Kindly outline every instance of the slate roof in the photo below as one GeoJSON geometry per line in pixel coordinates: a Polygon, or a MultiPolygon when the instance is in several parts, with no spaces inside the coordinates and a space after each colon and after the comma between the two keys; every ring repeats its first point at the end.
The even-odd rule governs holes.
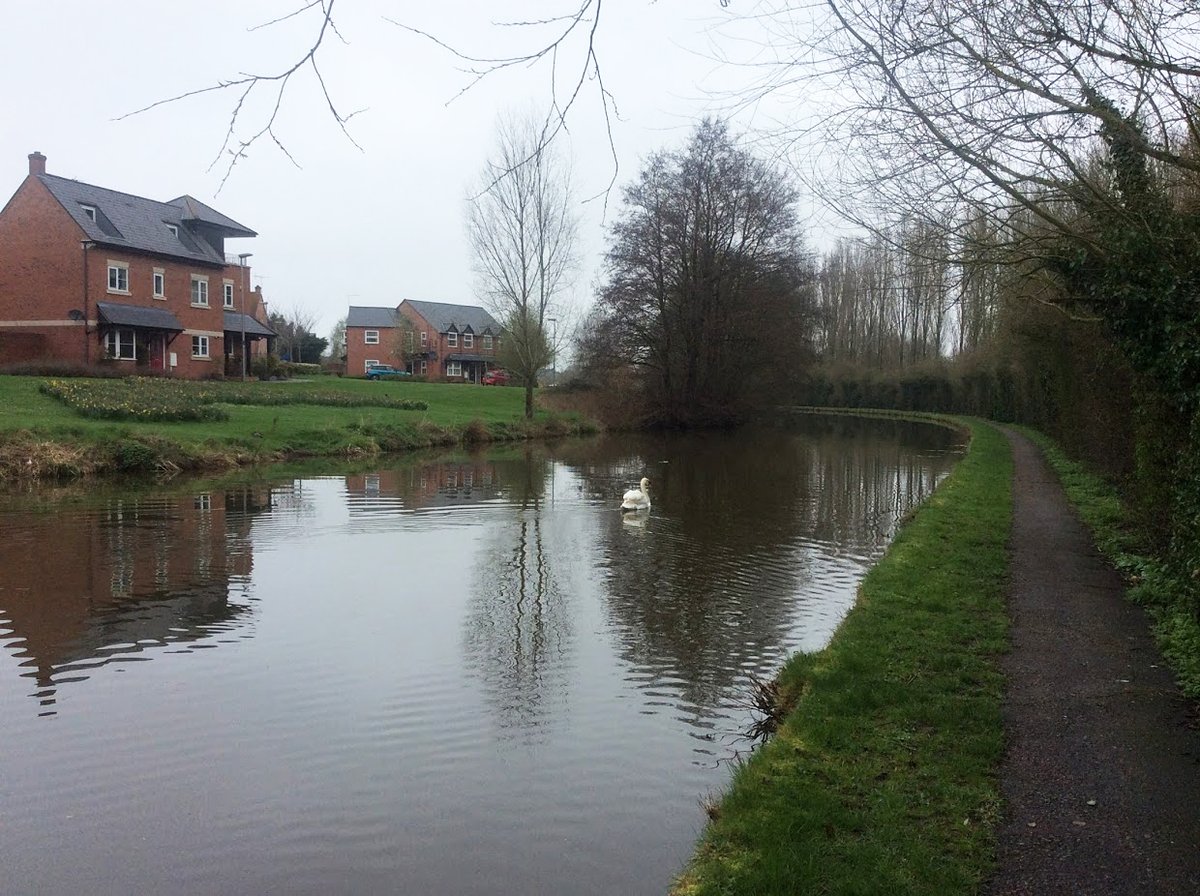
{"type": "Polygon", "coordinates": [[[361,306],[349,306],[346,327],[393,328],[399,326],[396,308],[361,306]]]}
{"type": "Polygon", "coordinates": [[[499,334],[502,328],[489,312],[481,307],[444,303],[406,300],[401,303],[400,310],[410,307],[428,321],[438,333],[447,332],[453,329],[461,333],[469,329],[477,335],[489,331],[493,334],[499,334]]]}
{"type": "Polygon", "coordinates": [[[113,325],[140,328],[181,332],[185,329],[173,312],[163,308],[151,308],[107,302],[97,302],[97,308],[104,322],[113,325]]]}
{"type": "Polygon", "coordinates": [[[238,312],[224,311],[224,317],[223,328],[225,332],[239,333],[244,331],[247,335],[272,337],[277,335],[275,332],[250,315],[238,312]]]}
{"type": "Polygon", "coordinates": [[[150,252],[160,255],[224,265],[225,257],[195,231],[195,223],[216,228],[228,237],[255,236],[254,232],[187,196],[165,203],[49,174],[36,175],[91,240],[99,244],[150,252]],[[92,221],[84,210],[84,205],[97,209],[96,220],[92,221]],[[168,224],[176,226],[177,234],[171,234],[168,224]]]}

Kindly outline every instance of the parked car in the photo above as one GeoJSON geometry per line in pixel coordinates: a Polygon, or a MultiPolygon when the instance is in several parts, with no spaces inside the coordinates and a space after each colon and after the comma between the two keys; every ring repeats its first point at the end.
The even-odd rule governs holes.
{"type": "Polygon", "coordinates": [[[375,380],[397,378],[402,378],[412,376],[409,372],[386,365],[374,365],[366,369],[366,378],[369,380],[375,380]]]}
{"type": "Polygon", "coordinates": [[[484,374],[481,380],[483,385],[507,385],[510,380],[510,375],[507,371],[498,368],[489,371],[484,374]]]}

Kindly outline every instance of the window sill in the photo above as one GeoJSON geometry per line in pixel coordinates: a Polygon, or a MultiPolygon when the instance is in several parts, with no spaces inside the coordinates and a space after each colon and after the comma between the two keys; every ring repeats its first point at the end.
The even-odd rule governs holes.
{"type": "Polygon", "coordinates": [[[106,293],[110,294],[128,296],[132,295],[129,290],[123,290],[108,288],[106,293]]]}
{"type": "Polygon", "coordinates": [[[156,295],[151,298],[157,301],[166,301],[167,297],[164,295],[156,295]]]}
{"type": "Polygon", "coordinates": [[[211,307],[207,304],[197,303],[194,302],[190,304],[190,307],[194,308],[198,308],[207,309],[211,307]]]}

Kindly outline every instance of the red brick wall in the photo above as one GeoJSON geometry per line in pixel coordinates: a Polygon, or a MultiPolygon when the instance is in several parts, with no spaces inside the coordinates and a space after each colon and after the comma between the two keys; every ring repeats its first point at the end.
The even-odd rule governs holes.
{"type": "Polygon", "coordinates": [[[346,376],[361,377],[365,374],[365,360],[375,360],[382,364],[401,366],[401,359],[396,350],[396,344],[399,337],[396,328],[370,327],[346,327],[347,351],[346,376]],[[365,335],[368,329],[378,331],[380,340],[379,344],[366,344],[365,335]]]}
{"type": "Polygon", "coordinates": [[[82,292],[83,263],[80,242],[85,235],[36,177],[27,177],[0,214],[0,321],[61,321],[61,326],[29,328],[0,327],[0,333],[21,335],[0,342],[0,363],[34,359],[28,356],[35,351],[31,333],[41,334],[46,351],[66,351],[65,360],[83,363],[84,341],[81,324],[70,324],[68,312],[73,309],[83,311],[82,292]]]}

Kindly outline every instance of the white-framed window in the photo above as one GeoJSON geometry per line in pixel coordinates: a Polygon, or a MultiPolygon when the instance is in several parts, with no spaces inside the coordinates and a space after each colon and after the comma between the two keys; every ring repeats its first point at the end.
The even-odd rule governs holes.
{"type": "Polygon", "coordinates": [[[165,270],[156,268],[153,271],[153,298],[165,298],[165,270]]]}
{"type": "Polygon", "coordinates": [[[108,292],[129,293],[129,270],[127,264],[112,262],[108,262],[108,292]]]}
{"type": "Polygon", "coordinates": [[[364,344],[376,345],[380,343],[379,330],[366,330],[364,333],[364,344]]]}
{"type": "Polygon", "coordinates": [[[178,230],[177,226],[173,224],[167,223],[166,226],[168,230],[173,236],[178,237],[178,230]]]}
{"type": "Polygon", "coordinates": [[[406,333],[406,347],[409,352],[414,351],[415,337],[414,331],[408,330],[406,333]]]}
{"type": "Polygon", "coordinates": [[[136,360],[136,352],[134,331],[130,329],[111,329],[105,335],[105,349],[107,357],[123,360],[136,360]]]}
{"type": "Polygon", "coordinates": [[[231,309],[234,307],[234,282],[227,280],[223,282],[223,300],[224,308],[231,309]]]}
{"type": "Polygon", "coordinates": [[[208,278],[205,276],[192,274],[191,277],[191,304],[195,306],[207,307],[209,303],[208,298],[208,278]]]}
{"type": "Polygon", "coordinates": [[[420,364],[420,369],[421,375],[427,375],[428,369],[428,365],[426,360],[422,360],[420,364]]]}
{"type": "Polygon", "coordinates": [[[458,347],[458,335],[456,331],[451,331],[447,333],[447,347],[458,347]]]}
{"type": "Polygon", "coordinates": [[[422,331],[420,334],[420,341],[422,346],[427,345],[428,339],[428,335],[426,331],[422,331]]]}
{"type": "Polygon", "coordinates": [[[456,361],[447,362],[447,368],[446,373],[448,377],[455,377],[462,376],[462,367],[460,362],[456,361]]]}
{"type": "Polygon", "coordinates": [[[80,205],[84,214],[91,222],[96,222],[97,218],[97,210],[94,206],[83,204],[80,205]]]}
{"type": "Polygon", "coordinates": [[[376,359],[367,359],[364,363],[364,373],[372,367],[380,364],[380,361],[376,359]]]}
{"type": "Polygon", "coordinates": [[[212,511],[212,497],[210,493],[202,493],[195,496],[193,503],[194,509],[204,512],[212,511]]]}
{"type": "Polygon", "coordinates": [[[192,335],[192,358],[209,358],[209,336],[192,335]]]}
{"type": "Polygon", "coordinates": [[[463,348],[472,348],[474,338],[473,333],[463,333],[463,348]]]}
{"type": "Polygon", "coordinates": [[[484,334],[482,337],[482,348],[485,350],[491,350],[493,347],[493,337],[489,334],[484,334]]]}

